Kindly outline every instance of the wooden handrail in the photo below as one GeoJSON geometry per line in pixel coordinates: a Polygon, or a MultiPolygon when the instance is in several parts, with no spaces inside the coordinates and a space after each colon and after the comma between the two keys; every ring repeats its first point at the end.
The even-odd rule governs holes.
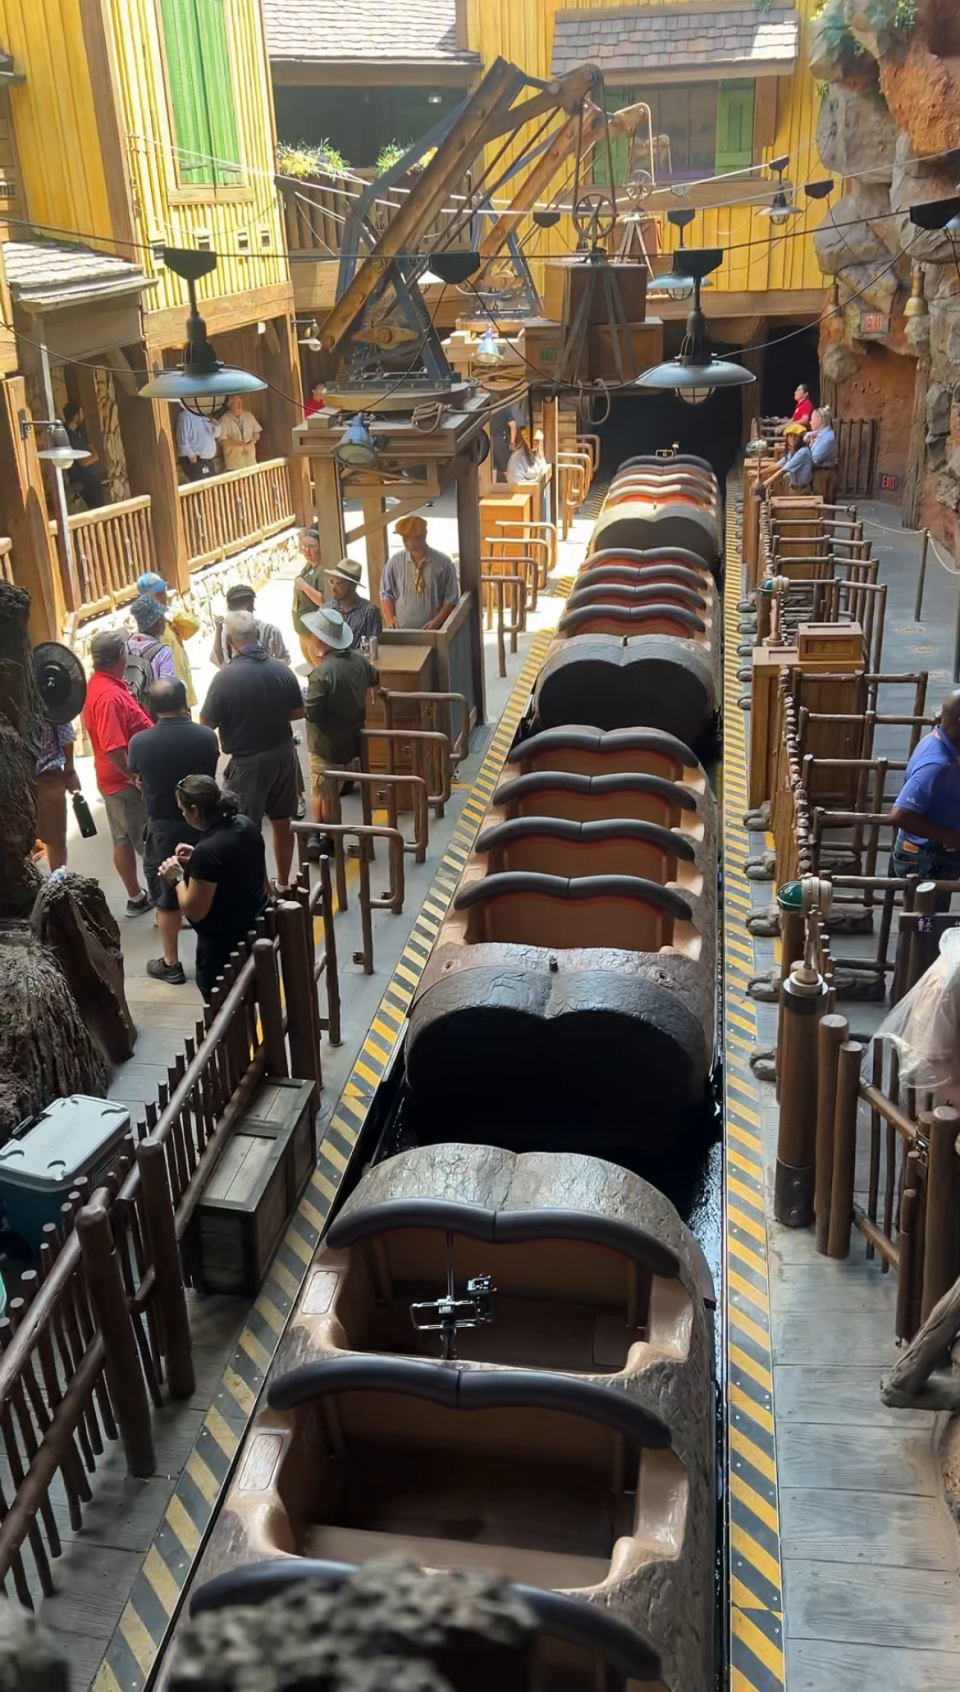
{"type": "Polygon", "coordinates": [[[219,486],[251,479],[266,472],[287,466],[289,460],[283,456],[269,460],[259,461],[255,465],[244,466],[232,471],[222,472],[214,476],[179,484],[177,491],[180,498],[186,500],[200,496],[206,490],[213,486],[219,486]]]}

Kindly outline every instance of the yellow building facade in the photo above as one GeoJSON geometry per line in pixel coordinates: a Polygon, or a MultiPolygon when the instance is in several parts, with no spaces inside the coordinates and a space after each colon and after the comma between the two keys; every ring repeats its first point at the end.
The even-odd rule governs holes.
{"type": "MultiPolygon", "coordinates": [[[[293,304],[280,204],[274,183],[275,133],[260,0],[0,0],[0,48],[8,68],[0,77],[0,236],[10,284],[20,360],[33,410],[46,409],[42,363],[46,356],[55,408],[82,406],[83,423],[101,469],[107,509],[137,505],[134,550],[181,583],[206,555],[234,544],[203,521],[203,499],[183,499],[184,459],[177,461],[176,408],[139,399],[139,389],[158,366],[177,362],[182,350],[187,310],[185,283],[164,264],[164,247],[210,250],[218,266],[197,284],[200,307],[221,359],[254,371],[272,385],[248,402],[262,427],[258,459],[288,459],[291,427],[299,420],[300,381],[293,304]]],[[[61,549],[57,586],[69,612],[128,591],[112,565],[106,586],[93,527],[77,506],[93,563],[73,584],[61,549]]],[[[286,503],[300,517],[304,491],[298,469],[287,465],[267,490],[276,523],[286,503]]]]}
{"type": "MultiPolygon", "coordinates": [[[[822,176],[815,145],[820,94],[808,68],[809,39],[817,0],[800,0],[797,7],[692,3],[688,0],[639,0],[627,7],[586,0],[562,8],[547,0],[466,0],[469,45],[489,64],[499,54],[543,80],[584,61],[601,65],[608,110],[642,99],[651,104],[654,130],[665,134],[669,143],[656,160],[656,185],[643,204],[661,223],[664,248],[676,247],[678,234],[665,223],[668,209],[694,209],[697,214],[684,233],[685,245],[724,248],[724,261],[712,280],[710,317],[807,317],[817,312],[825,294],[811,236],[823,213],[823,203],[806,198],[802,184],[822,176]],[[798,212],[780,226],[765,215],[778,179],[763,167],[782,155],[790,160],[783,180],[798,212]]],[[[533,259],[567,250],[560,230],[545,232],[533,259]]],[[[662,310],[665,318],[680,313],[677,305],[662,310]]],[[[598,162],[597,178],[607,178],[603,163],[598,162]]]]}

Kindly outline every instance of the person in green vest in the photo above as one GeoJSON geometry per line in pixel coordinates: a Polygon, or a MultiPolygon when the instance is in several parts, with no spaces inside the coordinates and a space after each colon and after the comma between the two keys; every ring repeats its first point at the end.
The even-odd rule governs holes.
{"type": "Polygon", "coordinates": [[[321,561],[321,553],[318,527],[314,525],[300,530],[298,538],[299,550],[305,562],[294,584],[292,619],[301,647],[302,654],[310,669],[314,668],[314,637],[304,621],[304,615],[312,612],[318,602],[306,589],[311,589],[322,598],[324,593],[324,573],[321,561]]]}

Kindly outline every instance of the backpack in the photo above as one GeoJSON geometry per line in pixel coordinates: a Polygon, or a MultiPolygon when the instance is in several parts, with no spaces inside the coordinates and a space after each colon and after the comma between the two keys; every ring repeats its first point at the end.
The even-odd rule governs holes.
{"type": "Polygon", "coordinates": [[[134,652],[128,648],[124,677],[127,687],[138,704],[145,709],[148,691],[156,679],[151,661],[164,643],[153,639],[142,651],[134,652]]]}

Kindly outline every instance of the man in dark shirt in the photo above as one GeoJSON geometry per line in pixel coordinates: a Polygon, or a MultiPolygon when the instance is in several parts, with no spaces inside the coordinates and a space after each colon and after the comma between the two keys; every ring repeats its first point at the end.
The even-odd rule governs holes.
{"type": "Polygon", "coordinates": [[[219,731],[221,747],[231,757],[223,778],[240,803],[240,811],[260,830],[265,814],[272,824],[277,884],[288,886],[295,844],[290,822],[298,810],[297,756],[291,733],[291,720],[305,716],[302,690],[289,666],[268,656],[260,643],[257,620],[250,611],[229,612],[225,621],[226,636],[236,656],[215,675],[201,710],[201,723],[219,731]]]}
{"type": "MultiPolygon", "coordinates": [[[[331,605],[306,614],[303,620],[314,642],[317,661],[309,679],[306,700],[307,733],[312,783],[313,816],[321,824],[324,818],[323,785],[326,768],[345,769],[359,756],[368,690],[379,683],[378,671],[353,644],[353,632],[337,608],[331,605]]],[[[312,834],[308,840],[308,855],[315,856],[323,850],[322,836],[312,834]]]]}
{"type": "Polygon", "coordinates": [[[215,775],[220,749],[215,732],[192,721],[182,680],[156,681],[148,693],[148,705],[156,725],[133,736],[128,749],[128,768],[138,780],[146,808],[148,821],[144,849],[144,868],[151,900],[155,908],[163,956],[146,963],[147,973],[153,978],[177,986],[187,980],[177,951],[182,919],[175,889],[159,876],[160,865],[173,854],[180,843],[195,844],[200,832],[187,828],[176,801],[177,782],[191,774],[215,775]]]}

